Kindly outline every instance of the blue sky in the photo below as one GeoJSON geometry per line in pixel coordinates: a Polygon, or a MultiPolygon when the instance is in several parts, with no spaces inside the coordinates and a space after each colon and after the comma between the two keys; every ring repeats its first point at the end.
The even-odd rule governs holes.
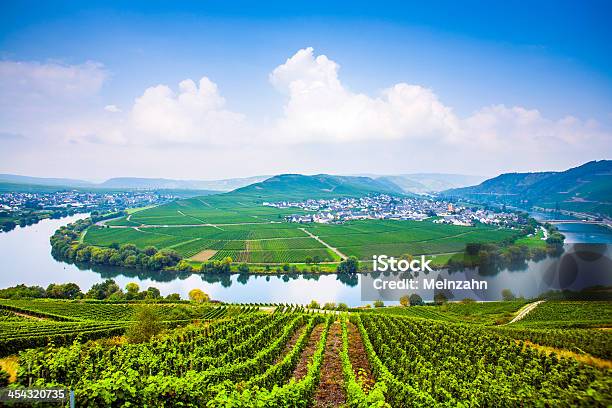
{"type": "MultiPolygon", "coordinates": [[[[76,159],[95,148],[120,159],[121,165],[110,166],[99,160],[82,177],[99,178],[122,175],[210,178],[277,172],[394,173],[436,171],[493,175],[502,171],[560,169],[591,159],[610,158],[610,129],[612,121],[612,29],[608,21],[612,6],[606,1],[574,2],[435,2],[431,3],[373,2],[231,2],[86,2],[33,2],[3,2],[0,8],[0,61],[15,63],[0,90],[1,106],[18,105],[15,112],[0,113],[0,136],[0,145],[17,154],[0,166],[3,172],[44,174],[49,165],[44,153],[57,146],[59,157],[71,157],[71,163],[57,168],[55,176],[71,175],[84,165],[76,159]],[[177,92],[178,83],[188,78],[196,82],[204,76],[214,83],[225,102],[218,109],[242,116],[240,128],[232,124],[205,135],[210,124],[180,113],[177,120],[192,121],[183,135],[154,137],[125,124],[133,120],[135,101],[149,88],[162,84],[177,92]],[[337,116],[356,113],[343,109],[364,94],[371,99],[355,115],[396,115],[397,107],[390,102],[381,111],[377,106],[381,92],[401,82],[420,87],[419,100],[429,105],[431,96],[454,116],[412,116],[422,106],[411,104],[387,125],[361,124],[373,133],[350,137],[351,126],[337,123],[304,129],[304,120],[326,121],[314,107],[322,97],[327,110],[338,108],[337,116]],[[313,94],[307,101],[289,92],[290,85],[271,86],[271,72],[305,48],[313,47],[311,64],[320,54],[339,65],[340,94],[313,94]],[[80,70],[87,61],[95,62],[105,77],[78,98],[51,95],[39,99],[39,90],[16,88],[10,84],[31,82],[30,74],[15,72],[29,64],[80,70]],[[162,154],[177,158],[196,149],[211,169],[185,165],[162,169],[154,165],[162,154]],[[485,145],[495,139],[495,146],[481,153],[489,156],[476,166],[467,152],[452,155],[452,143],[485,145]],[[230,147],[240,160],[255,156],[264,157],[267,164],[245,164],[222,170],[216,156],[230,147]],[[529,146],[530,152],[514,151],[515,161],[506,157],[508,140],[537,133],[540,143],[529,146]],[[361,163],[321,160],[322,152],[363,154],[376,148],[377,153],[361,163]],[[525,128],[523,111],[510,111],[515,107],[539,113],[538,124],[525,128]],[[112,104],[119,112],[111,118],[97,112],[112,104]],[[445,123],[413,131],[420,123],[440,120],[445,123]],[[230,140],[237,132],[235,146],[219,146],[218,139],[230,140]],[[259,147],[246,148],[241,138],[245,135],[259,147]],[[395,155],[398,150],[410,151],[413,161],[395,155]],[[295,131],[295,137],[286,145],[283,134],[295,131]],[[433,160],[443,151],[449,156],[440,163],[433,160]],[[578,152],[572,143],[593,145],[578,152]],[[581,121],[568,128],[567,116],[581,121]],[[23,101],[14,95],[31,92],[23,101]],[[489,125],[493,110],[497,125],[489,125]],[[283,153],[287,160],[272,159],[283,153]],[[284,144],[279,150],[264,148],[284,144]]],[[[163,117],[165,110],[145,105],[163,117]]],[[[291,81],[304,73],[292,72],[291,81]]]]}

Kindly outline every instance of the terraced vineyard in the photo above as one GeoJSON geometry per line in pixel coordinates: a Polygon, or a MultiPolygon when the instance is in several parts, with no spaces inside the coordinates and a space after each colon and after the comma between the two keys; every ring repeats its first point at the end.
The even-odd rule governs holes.
{"type": "MultiPolygon", "coordinates": [[[[52,343],[56,345],[68,344],[77,339],[84,341],[92,339],[115,336],[123,334],[141,305],[136,303],[122,304],[53,300],[0,300],[0,356],[12,354],[24,349],[44,346],[52,343]]],[[[170,327],[188,324],[195,320],[201,321],[218,319],[227,316],[233,316],[257,310],[257,307],[223,306],[214,307],[177,304],[148,304],[147,307],[153,307],[165,326],[170,327]]]]}
{"type": "Polygon", "coordinates": [[[581,327],[610,327],[612,312],[612,302],[585,301],[581,302],[573,301],[546,301],[540,305],[519,322],[520,326],[534,328],[558,328],[581,327]]]}
{"type": "Polygon", "coordinates": [[[395,315],[443,321],[464,322],[475,323],[487,325],[493,325],[509,321],[518,310],[528,302],[525,300],[516,300],[514,301],[497,302],[463,303],[449,303],[441,307],[437,306],[388,307],[380,309],[371,309],[365,313],[371,313],[395,315]]]}
{"type": "Polygon", "coordinates": [[[206,325],[179,328],[149,343],[110,345],[76,343],[67,347],[31,350],[21,353],[18,383],[45,386],[70,385],[76,392],[77,404],[88,406],[203,406],[279,407],[338,406],[346,403],[352,406],[501,406],[572,406],[579,405],[602,406],[612,403],[612,380],[608,371],[542,353],[480,326],[371,313],[353,313],[349,315],[311,314],[290,310],[286,312],[243,314],[213,321],[206,325]]]}

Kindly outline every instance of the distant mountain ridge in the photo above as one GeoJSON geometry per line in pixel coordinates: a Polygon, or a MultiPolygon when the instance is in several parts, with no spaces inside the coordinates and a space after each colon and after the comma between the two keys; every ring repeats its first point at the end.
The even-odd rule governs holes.
{"type": "Polygon", "coordinates": [[[457,188],[474,185],[480,183],[487,178],[482,176],[457,174],[437,173],[416,173],[414,174],[407,174],[380,176],[374,178],[383,182],[390,182],[400,187],[405,193],[426,194],[435,193],[453,188],[457,188]]]}
{"type": "Polygon", "coordinates": [[[97,184],[82,180],[66,178],[49,178],[25,176],[10,174],[0,174],[0,182],[4,183],[19,184],[27,184],[43,186],[57,186],[80,187],[93,187],[97,184]]]}
{"type": "Polygon", "coordinates": [[[26,185],[43,186],[63,188],[81,188],[104,189],[140,189],[157,190],[161,189],[174,190],[197,190],[220,191],[229,191],[254,183],[264,180],[270,176],[257,176],[242,178],[237,178],[214,180],[180,180],[160,178],[148,178],[128,177],[112,178],[100,183],[96,183],[83,180],[64,178],[53,178],[35,177],[7,174],[0,174],[0,183],[5,183],[13,185],[17,185],[21,184],[26,185]]]}
{"type": "Polygon", "coordinates": [[[98,185],[105,188],[153,189],[182,189],[205,190],[229,191],[264,180],[270,176],[254,176],[252,177],[215,180],[180,180],[160,178],[140,178],[130,177],[112,178],[98,185]]]}
{"type": "Polygon", "coordinates": [[[602,160],[589,162],[577,167],[560,172],[506,173],[485,181],[476,186],[467,187],[442,191],[442,195],[488,202],[495,202],[528,206],[539,206],[545,208],[558,208],[564,210],[593,213],[604,215],[612,215],[612,160],[602,160]]]}

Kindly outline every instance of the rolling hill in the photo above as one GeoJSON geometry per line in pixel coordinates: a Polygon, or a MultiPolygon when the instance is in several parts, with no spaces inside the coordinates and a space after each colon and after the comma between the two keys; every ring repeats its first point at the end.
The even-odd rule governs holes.
{"type": "Polygon", "coordinates": [[[310,176],[297,174],[284,174],[271,177],[261,182],[237,189],[227,194],[243,196],[248,196],[255,199],[266,200],[295,200],[311,198],[342,197],[352,196],[356,197],[374,193],[385,193],[396,194],[403,189],[390,182],[382,182],[368,177],[350,176],[338,176],[322,174],[310,176]]]}
{"type": "Polygon", "coordinates": [[[590,161],[577,167],[561,172],[507,173],[485,181],[477,186],[446,190],[441,195],[449,197],[463,198],[483,202],[494,202],[531,207],[536,206],[547,208],[558,208],[564,210],[612,216],[612,160],[590,161]]]}

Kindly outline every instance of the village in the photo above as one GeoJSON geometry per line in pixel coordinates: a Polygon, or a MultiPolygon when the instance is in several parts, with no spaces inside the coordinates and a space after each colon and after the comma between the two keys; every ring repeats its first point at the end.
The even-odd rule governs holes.
{"type": "Polygon", "coordinates": [[[298,202],[287,201],[275,202],[264,202],[263,205],[281,209],[295,208],[303,211],[285,217],[286,222],[299,223],[342,223],[353,220],[374,219],[407,220],[422,221],[430,218],[435,223],[441,223],[462,226],[472,226],[478,223],[508,227],[514,226],[521,221],[518,213],[456,205],[447,201],[431,199],[407,197],[395,197],[385,194],[381,194],[358,198],[310,199],[298,202]]]}
{"type": "Polygon", "coordinates": [[[101,207],[118,208],[126,208],[150,205],[174,198],[172,195],[153,192],[143,191],[103,192],[86,192],[75,190],[68,191],[48,192],[9,192],[0,194],[0,210],[9,211],[15,211],[27,209],[41,210],[64,209],[92,209],[101,207]]]}

